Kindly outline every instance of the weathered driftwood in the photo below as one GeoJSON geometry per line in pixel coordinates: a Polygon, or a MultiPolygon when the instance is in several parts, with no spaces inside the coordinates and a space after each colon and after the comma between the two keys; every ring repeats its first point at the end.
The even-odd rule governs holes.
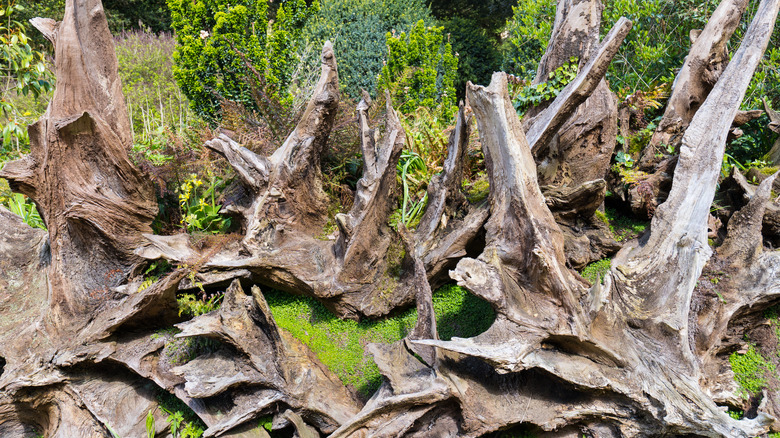
{"type": "MultiPolygon", "coordinates": [[[[648,236],[621,249],[605,279],[591,286],[566,264],[565,232],[557,223],[595,212],[605,184],[597,178],[572,187],[540,187],[532,149],[508,97],[506,74],[496,73],[489,87],[468,86],[467,97],[477,120],[490,183],[487,205],[468,206],[459,190],[469,125],[460,110],[443,173],[429,185],[430,206],[415,233],[387,225],[404,133],[392,108],[387,106],[384,131],[369,128],[367,98],[357,106],[365,165],[352,210],[335,218],[335,232],[323,233],[328,220],[318,167],[338,99],[338,75],[332,47],[325,45],[321,78],[302,120],[284,144],[271,156],[257,156],[225,136],[208,143],[232,164],[251,195],[235,209],[245,219],[245,235],[194,248],[187,236],[151,236],[152,194],[128,159],[129,133],[104,14],[99,0],[68,0],[63,23],[45,25],[57,48],[58,87],[48,113],[32,128],[33,154],[1,170],[15,188],[36,200],[49,227],[48,236],[0,208],[0,401],[0,436],[21,436],[41,431],[51,437],[110,436],[109,427],[124,436],[144,436],[146,413],[155,415],[158,435],[165,436],[165,419],[154,396],[164,390],[185,402],[208,426],[205,436],[268,437],[256,424],[258,416],[273,415],[274,428],[288,428],[300,437],[333,436],[475,437],[516,425],[531,424],[562,437],[582,433],[600,437],[684,436],[751,437],[765,433],[779,413],[777,395],[768,395],[748,419],[733,420],[724,405],[743,406],[724,361],[740,340],[734,329],[754,322],[755,315],[780,299],[780,254],[761,247],[774,176],[766,178],[729,222],[727,238],[714,258],[707,242],[707,223],[726,140],[751,76],[766,47],[780,8],[780,0],[763,0],[743,42],[683,134],[679,161],[667,201],[658,207],[648,236]],[[259,287],[252,286],[248,295],[237,278],[315,296],[343,317],[381,315],[414,301],[419,315],[413,331],[401,342],[368,346],[386,381],[364,406],[324,367],[307,347],[277,326],[259,287]],[[493,305],[498,315],[489,331],[470,339],[438,340],[430,287],[453,264],[452,279],[493,305]],[[191,271],[229,285],[221,309],[184,322],[177,312],[174,294],[191,271]],[[213,347],[184,364],[173,364],[165,353],[173,336],[154,333],[175,323],[181,331],[174,339],[211,338],[213,347]],[[144,289],[135,273],[144,259],[168,258],[182,266],[144,289]],[[725,303],[696,281],[721,269],[734,274],[723,281],[725,303]]],[[[578,92],[570,90],[547,110],[553,119],[571,115],[578,92]]],[[[590,66],[576,85],[601,80],[590,66]]],[[[624,21],[600,49],[606,50],[628,26],[624,21]]]]}
{"type": "Polygon", "coordinates": [[[546,147],[562,125],[566,122],[579,105],[585,101],[600,83],[607,71],[609,65],[632,26],[631,21],[622,16],[605,37],[598,49],[591,57],[574,80],[564,88],[548,107],[532,120],[528,122],[527,138],[532,150],[546,147]]]}
{"type": "MultiPolygon", "coordinates": [[[[258,156],[224,135],[207,143],[208,147],[226,157],[252,195],[248,206],[235,208],[245,219],[247,231],[241,244],[227,243],[221,248],[196,249],[182,236],[163,237],[147,235],[148,242],[137,253],[151,260],[162,257],[179,262],[201,260],[203,267],[216,282],[231,276],[218,274],[227,271],[237,277],[239,271],[251,273],[250,277],[270,286],[291,292],[316,297],[339,316],[353,318],[383,316],[396,308],[413,304],[415,281],[409,274],[410,254],[403,249],[396,231],[387,224],[395,204],[396,168],[404,142],[404,131],[387,98],[384,134],[369,127],[368,112],[371,98],[363,98],[357,109],[365,170],[356,190],[354,204],[348,213],[334,215],[337,234],[329,236],[326,231],[327,213],[321,201],[322,193],[319,171],[320,156],[335,115],[334,106],[338,101],[338,79],[336,63],[331,46],[327,44],[323,51],[322,76],[305,113],[292,135],[270,158],[258,156]]],[[[431,203],[416,233],[416,251],[425,263],[428,278],[435,284],[446,281],[446,273],[477,241],[488,214],[487,208],[470,207],[459,190],[469,125],[461,108],[450,142],[450,151],[443,173],[435,178],[429,189],[431,203]]]]}

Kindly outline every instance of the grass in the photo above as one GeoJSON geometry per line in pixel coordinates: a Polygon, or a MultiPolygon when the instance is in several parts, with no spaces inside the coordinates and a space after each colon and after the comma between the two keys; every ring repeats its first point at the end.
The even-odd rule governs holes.
{"type": "MultiPolygon", "coordinates": [[[[341,379],[344,384],[357,391],[360,396],[368,398],[378,389],[382,378],[378,368],[365,349],[368,344],[377,342],[392,343],[405,337],[415,326],[417,309],[410,309],[396,316],[373,321],[340,320],[313,298],[294,296],[278,291],[269,291],[264,293],[277,324],[310,347],[322,362],[341,379]]],[[[496,317],[489,304],[457,286],[447,285],[434,292],[433,301],[440,339],[450,340],[453,336],[472,337],[488,329],[496,317]]]]}

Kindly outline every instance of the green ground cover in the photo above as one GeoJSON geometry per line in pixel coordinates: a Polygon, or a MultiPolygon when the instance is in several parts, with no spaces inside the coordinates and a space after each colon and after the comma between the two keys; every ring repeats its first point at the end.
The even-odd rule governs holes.
{"type": "MultiPolygon", "coordinates": [[[[365,349],[369,343],[380,342],[389,343],[402,339],[414,328],[417,315],[416,309],[409,309],[395,316],[373,321],[340,320],[317,301],[308,297],[295,296],[277,291],[263,291],[277,324],[288,331],[311,348],[322,362],[330,369],[347,385],[355,390],[362,397],[369,398],[379,386],[382,378],[376,365],[365,349]]],[[[453,337],[471,337],[483,332],[494,322],[495,314],[489,304],[455,285],[447,285],[434,292],[433,303],[437,320],[438,333],[441,339],[449,340],[453,337]]]]}

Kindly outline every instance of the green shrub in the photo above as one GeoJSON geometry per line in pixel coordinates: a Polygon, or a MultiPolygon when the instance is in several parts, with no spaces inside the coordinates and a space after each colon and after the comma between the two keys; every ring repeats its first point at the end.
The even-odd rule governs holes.
{"type": "Polygon", "coordinates": [[[316,0],[309,8],[303,0],[288,0],[283,2],[277,11],[277,20],[269,21],[267,0],[213,0],[168,0],[172,19],[172,28],[176,31],[177,48],[174,54],[174,75],[184,94],[190,99],[193,111],[215,125],[219,120],[219,108],[223,100],[235,102],[255,111],[261,110],[253,93],[260,91],[271,98],[290,104],[292,99],[288,91],[296,56],[294,49],[304,24],[308,17],[319,8],[316,0]]]}
{"type": "Polygon", "coordinates": [[[547,47],[552,31],[552,27],[555,16],[556,0],[518,0],[517,5],[512,8],[513,12],[512,18],[507,21],[505,32],[507,36],[505,47],[504,63],[503,70],[525,79],[532,79],[535,75],[539,62],[547,47]]]}
{"type": "Polygon", "coordinates": [[[29,115],[21,113],[14,100],[18,96],[26,96],[31,95],[36,98],[52,90],[43,52],[32,49],[27,33],[26,25],[17,20],[24,7],[12,0],[0,8],[0,73],[0,136],[2,140],[0,147],[0,156],[8,156],[12,151],[19,155],[25,151],[29,142],[24,116],[29,115]]]}
{"type": "Polygon", "coordinates": [[[458,59],[458,68],[454,86],[459,100],[464,99],[466,82],[470,81],[475,84],[485,85],[489,84],[493,72],[501,70],[502,56],[498,46],[498,38],[479,26],[477,20],[459,17],[453,17],[441,22],[444,34],[449,36],[453,51],[458,59]]]}
{"type": "Polygon", "coordinates": [[[318,13],[311,17],[304,30],[305,37],[313,47],[321,47],[325,40],[332,41],[338,65],[341,88],[347,95],[356,100],[361,97],[361,88],[373,94],[376,89],[377,78],[382,67],[386,48],[386,34],[394,30],[407,29],[420,20],[431,21],[430,13],[423,0],[324,0],[318,13]]]}
{"type": "Polygon", "coordinates": [[[409,114],[421,107],[432,109],[436,108],[435,113],[448,123],[456,111],[454,82],[457,70],[457,57],[453,55],[450,43],[443,40],[442,28],[432,27],[425,27],[423,20],[419,20],[410,30],[408,35],[403,31],[397,37],[392,33],[387,33],[387,60],[378,79],[378,87],[380,91],[390,91],[394,107],[404,114],[409,114]]]}

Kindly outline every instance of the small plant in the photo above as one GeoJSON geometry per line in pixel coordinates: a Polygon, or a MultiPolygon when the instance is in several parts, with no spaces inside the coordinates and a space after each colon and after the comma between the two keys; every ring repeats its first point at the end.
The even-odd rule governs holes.
{"type": "Polygon", "coordinates": [[[414,228],[422,217],[424,209],[427,204],[427,192],[423,192],[422,197],[415,201],[413,198],[414,193],[410,191],[410,185],[419,188],[430,179],[427,173],[428,168],[418,154],[414,152],[403,151],[398,164],[400,176],[403,188],[403,194],[401,210],[400,221],[408,228],[414,228]],[[424,181],[414,178],[421,175],[424,181]]]}
{"type": "Polygon", "coordinates": [[[139,139],[132,147],[132,153],[136,156],[150,162],[154,166],[162,166],[175,158],[165,153],[167,142],[164,129],[161,125],[149,135],[144,138],[139,139]]]}
{"type": "Polygon", "coordinates": [[[629,216],[619,214],[618,211],[611,207],[607,207],[605,215],[611,231],[616,241],[621,242],[627,241],[637,237],[645,231],[648,224],[648,221],[641,221],[629,216]]]}
{"type": "Polygon", "coordinates": [[[536,85],[527,85],[516,94],[514,106],[519,116],[522,117],[529,108],[536,106],[553,99],[572,81],[575,79],[578,72],[578,58],[571,58],[569,62],[558,68],[549,74],[547,81],[536,85]]]}
{"type": "Polygon", "coordinates": [[[748,349],[730,354],[729,359],[735,379],[743,391],[743,397],[747,398],[750,395],[756,394],[766,387],[768,376],[775,373],[775,365],[770,361],[763,357],[756,349],[754,345],[748,345],[748,349]]]}
{"type": "Polygon", "coordinates": [[[729,416],[733,419],[738,420],[742,419],[744,415],[744,411],[740,410],[729,409],[727,412],[729,416]]]}
{"type": "Polygon", "coordinates": [[[610,269],[611,263],[611,259],[604,259],[592,263],[588,265],[582,270],[581,275],[592,284],[594,284],[598,281],[603,281],[603,279],[610,269]]]}
{"type": "Polygon", "coordinates": [[[164,413],[168,414],[167,421],[169,423],[171,434],[173,438],[198,438],[202,437],[206,426],[203,422],[188,406],[175,396],[167,392],[161,390],[157,397],[160,408],[164,413]]]}
{"type": "Polygon", "coordinates": [[[34,203],[29,199],[23,195],[18,193],[13,193],[8,197],[0,196],[0,203],[6,206],[13,213],[21,217],[23,221],[31,227],[46,230],[46,227],[34,203]]]}
{"type": "Polygon", "coordinates": [[[137,292],[141,292],[149,287],[162,277],[165,273],[169,272],[172,268],[170,264],[167,260],[161,259],[162,260],[157,260],[150,264],[148,268],[143,273],[144,280],[139,287],[137,292]]]}
{"type": "Polygon", "coordinates": [[[620,150],[616,155],[615,159],[617,164],[625,168],[629,169],[633,167],[635,162],[631,155],[626,153],[620,150]]]}
{"type": "Polygon", "coordinates": [[[196,174],[192,174],[179,188],[179,202],[182,213],[182,224],[190,234],[197,231],[215,234],[227,232],[231,224],[230,218],[223,217],[219,213],[221,206],[217,201],[216,191],[225,185],[221,178],[211,175],[208,185],[204,187],[204,182],[196,174]]]}
{"type": "Polygon", "coordinates": [[[203,299],[200,299],[193,294],[183,294],[176,298],[179,308],[179,316],[185,315],[193,317],[201,315],[219,309],[224,294],[213,294],[207,299],[205,293],[203,299]]]}
{"type": "Polygon", "coordinates": [[[152,411],[151,410],[147,413],[145,427],[146,425],[147,438],[154,438],[156,434],[155,419],[152,411]]]}

